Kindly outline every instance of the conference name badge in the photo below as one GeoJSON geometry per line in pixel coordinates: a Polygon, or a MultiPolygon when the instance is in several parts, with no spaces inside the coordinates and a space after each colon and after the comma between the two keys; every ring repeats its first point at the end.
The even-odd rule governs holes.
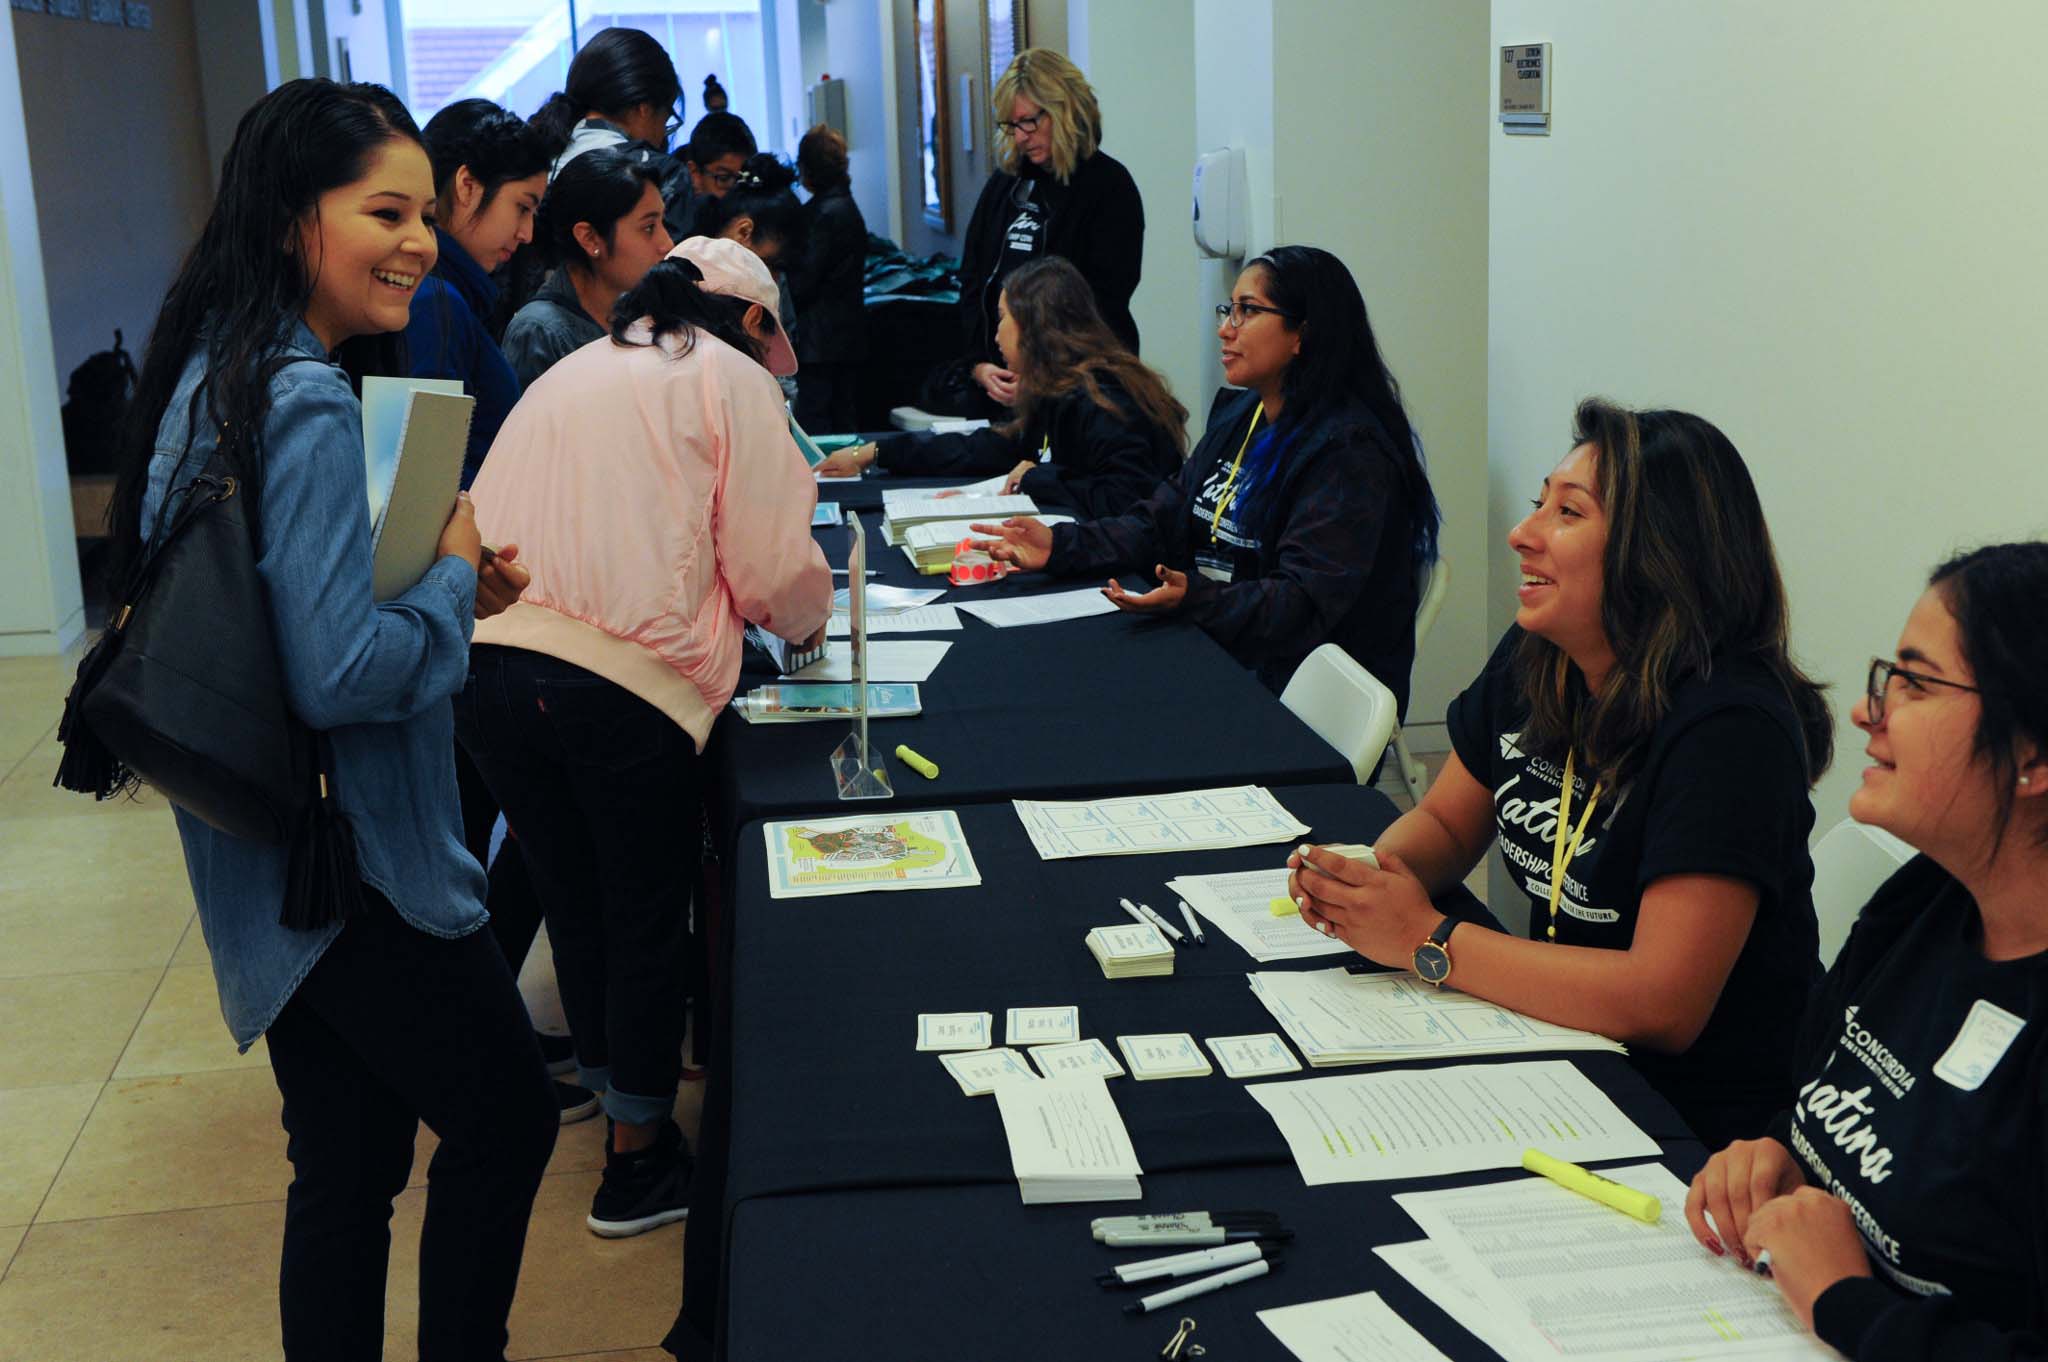
{"type": "Polygon", "coordinates": [[[1957,1036],[1933,1068],[1935,1076],[1962,1091],[1975,1091],[1982,1085],[2024,1027],[2025,1020],[1986,1000],[1980,998],[1974,1004],[1957,1036]]]}

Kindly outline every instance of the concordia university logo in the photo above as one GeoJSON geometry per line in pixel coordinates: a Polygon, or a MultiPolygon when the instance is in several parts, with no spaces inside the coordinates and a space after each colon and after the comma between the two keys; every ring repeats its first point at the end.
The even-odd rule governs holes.
{"type": "Polygon", "coordinates": [[[1512,733],[1504,733],[1498,736],[1501,750],[1501,759],[1506,760],[1513,760],[1521,758],[1525,755],[1519,747],[1519,731],[1512,733]]]}

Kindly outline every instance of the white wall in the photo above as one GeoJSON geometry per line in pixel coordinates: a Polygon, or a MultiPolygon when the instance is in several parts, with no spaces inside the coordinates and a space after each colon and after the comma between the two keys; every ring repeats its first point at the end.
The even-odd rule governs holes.
{"type": "MultiPolygon", "coordinates": [[[[1492,140],[1489,450],[1496,545],[1543,474],[1565,450],[1572,404],[1584,393],[1693,410],[1719,424],[1742,452],[1760,489],[1790,592],[1795,650],[1812,673],[1834,685],[1839,758],[1814,798],[1822,829],[1841,818],[1861,766],[1862,739],[1845,720],[1870,655],[1889,651],[1930,566],[1957,546],[2048,533],[2048,480],[2038,400],[2048,276],[2039,266],[2048,181],[2042,170],[2035,56],[2048,47],[2048,8],[2027,0],[1931,6],[1911,0],[1725,0],[1713,5],[1645,5],[1633,0],[1494,0],[1493,44],[1554,43],[1553,135],[1492,140]]],[[[1512,557],[1494,553],[1491,627],[1504,628],[1512,612],[1512,557]]]]}
{"type": "Polygon", "coordinates": [[[829,74],[847,81],[847,131],[852,194],[871,231],[902,241],[900,215],[890,200],[895,174],[890,146],[895,135],[893,63],[887,62],[883,15],[890,0],[837,0],[823,6],[826,24],[825,49],[829,74]]]}
{"type": "Polygon", "coordinates": [[[1452,566],[1448,596],[1412,673],[1409,736],[1415,749],[1448,749],[1441,724],[1448,701],[1474,677],[1488,653],[1486,561],[1494,541],[1487,531],[1488,91],[1489,0],[1382,0],[1338,8],[1312,0],[1282,0],[1274,6],[1274,180],[1276,232],[1281,242],[1321,246],[1345,261],[1363,293],[1377,340],[1425,444],[1431,480],[1444,515],[1440,547],[1452,566]]]}
{"type": "MultiPolygon", "coordinates": [[[[0,656],[63,651],[83,630],[83,607],[74,545],[60,421],[56,370],[48,314],[14,23],[0,21],[0,656]]],[[[54,23],[76,22],[46,16],[17,14],[54,23]]]]}

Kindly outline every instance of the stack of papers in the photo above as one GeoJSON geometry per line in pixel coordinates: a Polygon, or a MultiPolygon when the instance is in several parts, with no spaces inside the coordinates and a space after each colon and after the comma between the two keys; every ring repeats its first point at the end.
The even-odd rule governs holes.
{"type": "Polygon", "coordinates": [[[1130,1067],[1131,1076],[1140,1081],[1207,1076],[1214,1071],[1191,1035],[1181,1033],[1128,1036],[1117,1037],[1117,1043],[1130,1067]]]}
{"type": "MultiPolygon", "coordinates": [[[[763,685],[733,699],[732,706],[748,723],[799,722],[851,718],[854,712],[851,682],[811,684],[800,683],[763,685]]],[[[916,684],[869,684],[867,688],[868,716],[874,719],[914,716],[921,713],[921,694],[916,684]]]]}
{"type": "Polygon", "coordinates": [[[1805,1330],[1773,1284],[1729,1259],[1711,1256],[1693,1240],[1682,1213],[1687,1187],[1660,1164],[1601,1170],[1603,1176],[1657,1196],[1663,1207],[1658,1223],[1645,1224],[1539,1177],[1394,1197],[1428,1235],[1426,1242],[1382,1247],[1375,1252],[1508,1362],[1621,1362],[1648,1357],[1818,1359],[1839,1357],[1805,1330]]]}
{"type": "Polygon", "coordinates": [[[1255,1084],[1245,1089],[1274,1119],[1308,1185],[1421,1177],[1519,1167],[1524,1150],[1532,1147],[1573,1162],[1657,1156],[1658,1146],[1567,1060],[1475,1064],[1255,1084]]]}
{"type": "Polygon", "coordinates": [[[1023,1200],[1026,1205],[1139,1199],[1141,1169],[1116,1106],[1100,1076],[1061,1076],[1031,1083],[1001,1082],[994,1091],[1023,1200]]]}
{"type": "MultiPolygon", "coordinates": [[[[948,603],[885,613],[868,612],[865,617],[865,630],[868,635],[958,630],[962,627],[956,608],[948,603]]],[[[851,631],[850,616],[835,613],[828,623],[828,638],[849,638],[851,631]]]]}
{"type": "Polygon", "coordinates": [[[1284,865],[1266,870],[1176,877],[1166,885],[1203,917],[1260,963],[1327,955],[1351,953],[1348,944],[1314,930],[1295,911],[1276,916],[1271,910],[1273,899],[1286,897],[1289,872],[1284,865]]]}
{"type": "Polygon", "coordinates": [[[1041,859],[1219,849],[1288,842],[1306,835],[1308,828],[1297,820],[1263,787],[1241,786],[1169,794],[1086,801],[1012,801],[1041,859]]]}
{"type": "MultiPolygon", "coordinates": [[[[904,640],[879,640],[867,642],[867,681],[920,683],[929,679],[952,645],[944,641],[904,640]]],[[[852,649],[848,640],[830,640],[827,644],[822,658],[785,673],[787,679],[801,681],[850,681],[852,677],[852,649]]]]}
{"type": "Polygon", "coordinates": [[[992,1016],[986,1012],[920,1014],[917,1021],[917,1051],[962,1051],[987,1049],[991,1043],[992,1016]]]}
{"type": "Polygon", "coordinates": [[[1331,1067],[1405,1059],[1497,1054],[1595,1050],[1626,1053],[1624,1045],[1597,1034],[1544,1022],[1451,989],[1439,989],[1406,972],[1355,975],[1340,969],[1299,972],[1259,972],[1248,976],[1253,990],[1313,1067],[1331,1067]]]}
{"type": "Polygon", "coordinates": [[[914,525],[942,522],[998,522],[1008,517],[1034,515],[1038,509],[1032,497],[1020,494],[980,493],[965,489],[957,495],[939,496],[929,489],[896,489],[884,491],[883,542],[892,545],[905,545],[908,531],[914,525]]]}
{"type": "Polygon", "coordinates": [[[1152,926],[1129,923],[1091,929],[1086,938],[1087,947],[1097,960],[1106,978],[1113,979],[1172,975],[1174,968],[1174,951],[1162,933],[1152,926]]]}
{"type": "MultiPolygon", "coordinates": [[[[1256,1316],[1299,1362],[1355,1362],[1366,1358],[1376,1362],[1448,1362],[1446,1356],[1392,1310],[1377,1293],[1369,1291],[1348,1296],[1259,1311],[1256,1316]]],[[[1432,1284],[1424,1290],[1431,1300],[1443,1304],[1432,1284]]]]}
{"type": "Polygon", "coordinates": [[[997,1048],[967,1052],[940,1054],[940,1062],[968,1097],[988,1095],[1007,1082],[1037,1082],[1037,1077],[1014,1049],[997,1048]]]}
{"type": "Polygon", "coordinates": [[[1009,1008],[1006,1015],[1005,1045],[1033,1046],[1079,1042],[1080,1037],[1078,1006],[1049,1006],[1009,1008]]]}
{"type": "Polygon", "coordinates": [[[1116,612],[1117,607],[1105,597],[1099,588],[1089,588],[1024,597],[1011,597],[982,601],[962,601],[958,608],[995,627],[1004,628],[1057,622],[1116,612]]]}
{"type": "Polygon", "coordinates": [[[1207,1038],[1205,1043],[1221,1064],[1227,1077],[1235,1079],[1267,1076],[1301,1071],[1301,1064],[1277,1033],[1263,1033],[1254,1035],[1207,1038]]]}
{"type": "MultiPolygon", "coordinates": [[[[945,594],[945,588],[906,588],[867,582],[863,592],[864,615],[871,622],[881,616],[893,615],[915,610],[932,604],[945,594]]],[[[841,587],[834,591],[832,610],[836,616],[847,616],[851,609],[851,587],[841,587]]]]}
{"type": "Polygon", "coordinates": [[[1046,1078],[1081,1075],[1093,1075],[1106,1078],[1124,1076],[1125,1070],[1099,1038],[1065,1044],[1042,1045],[1031,1048],[1028,1052],[1032,1061],[1046,1078]]]}
{"type": "Polygon", "coordinates": [[[933,811],[922,813],[772,822],[764,824],[770,892],[773,898],[811,897],[861,891],[977,887],[982,880],[953,811],[933,811]]]}

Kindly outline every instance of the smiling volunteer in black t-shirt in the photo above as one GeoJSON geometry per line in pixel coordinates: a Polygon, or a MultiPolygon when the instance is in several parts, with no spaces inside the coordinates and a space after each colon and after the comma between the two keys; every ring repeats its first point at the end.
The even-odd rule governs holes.
{"type": "Polygon", "coordinates": [[[1853,718],[1869,736],[1870,766],[1849,805],[1851,816],[1899,836],[1921,852],[1872,897],[1816,998],[1793,1052],[1797,1094],[1768,1139],[1737,1142],[1712,1158],[1692,1186],[1686,1214],[1702,1244],[1750,1263],[1763,1251],[1786,1300],[1826,1343],[1855,1360],[2048,1358],[2048,1095],[2043,1082],[2048,1053],[2038,1022],[2048,1011],[2048,641],[2039,625],[2048,590],[2048,543],[1982,548],[1943,565],[1907,619],[1895,661],[1875,660],[1853,718]]]}
{"type": "Polygon", "coordinates": [[[1307,920],[1368,956],[1547,1020],[1624,1040],[1635,1064],[1709,1144],[1761,1130],[1791,1090],[1788,1041],[1819,972],[1806,838],[1814,819],[1807,791],[1830,759],[1832,725],[1818,690],[1788,658],[1786,602],[1760,505],[1739,453],[1714,426],[1685,412],[1633,412],[1591,400],[1577,411],[1578,443],[1545,482],[1534,510],[1508,537],[1524,572],[1516,624],[1448,715],[1454,754],[1423,800],[1376,841],[1382,871],[1320,850],[1289,881],[1307,920]],[[1531,941],[1455,926],[1429,900],[1465,877],[1496,837],[1512,877],[1531,902],[1531,941]]]}

